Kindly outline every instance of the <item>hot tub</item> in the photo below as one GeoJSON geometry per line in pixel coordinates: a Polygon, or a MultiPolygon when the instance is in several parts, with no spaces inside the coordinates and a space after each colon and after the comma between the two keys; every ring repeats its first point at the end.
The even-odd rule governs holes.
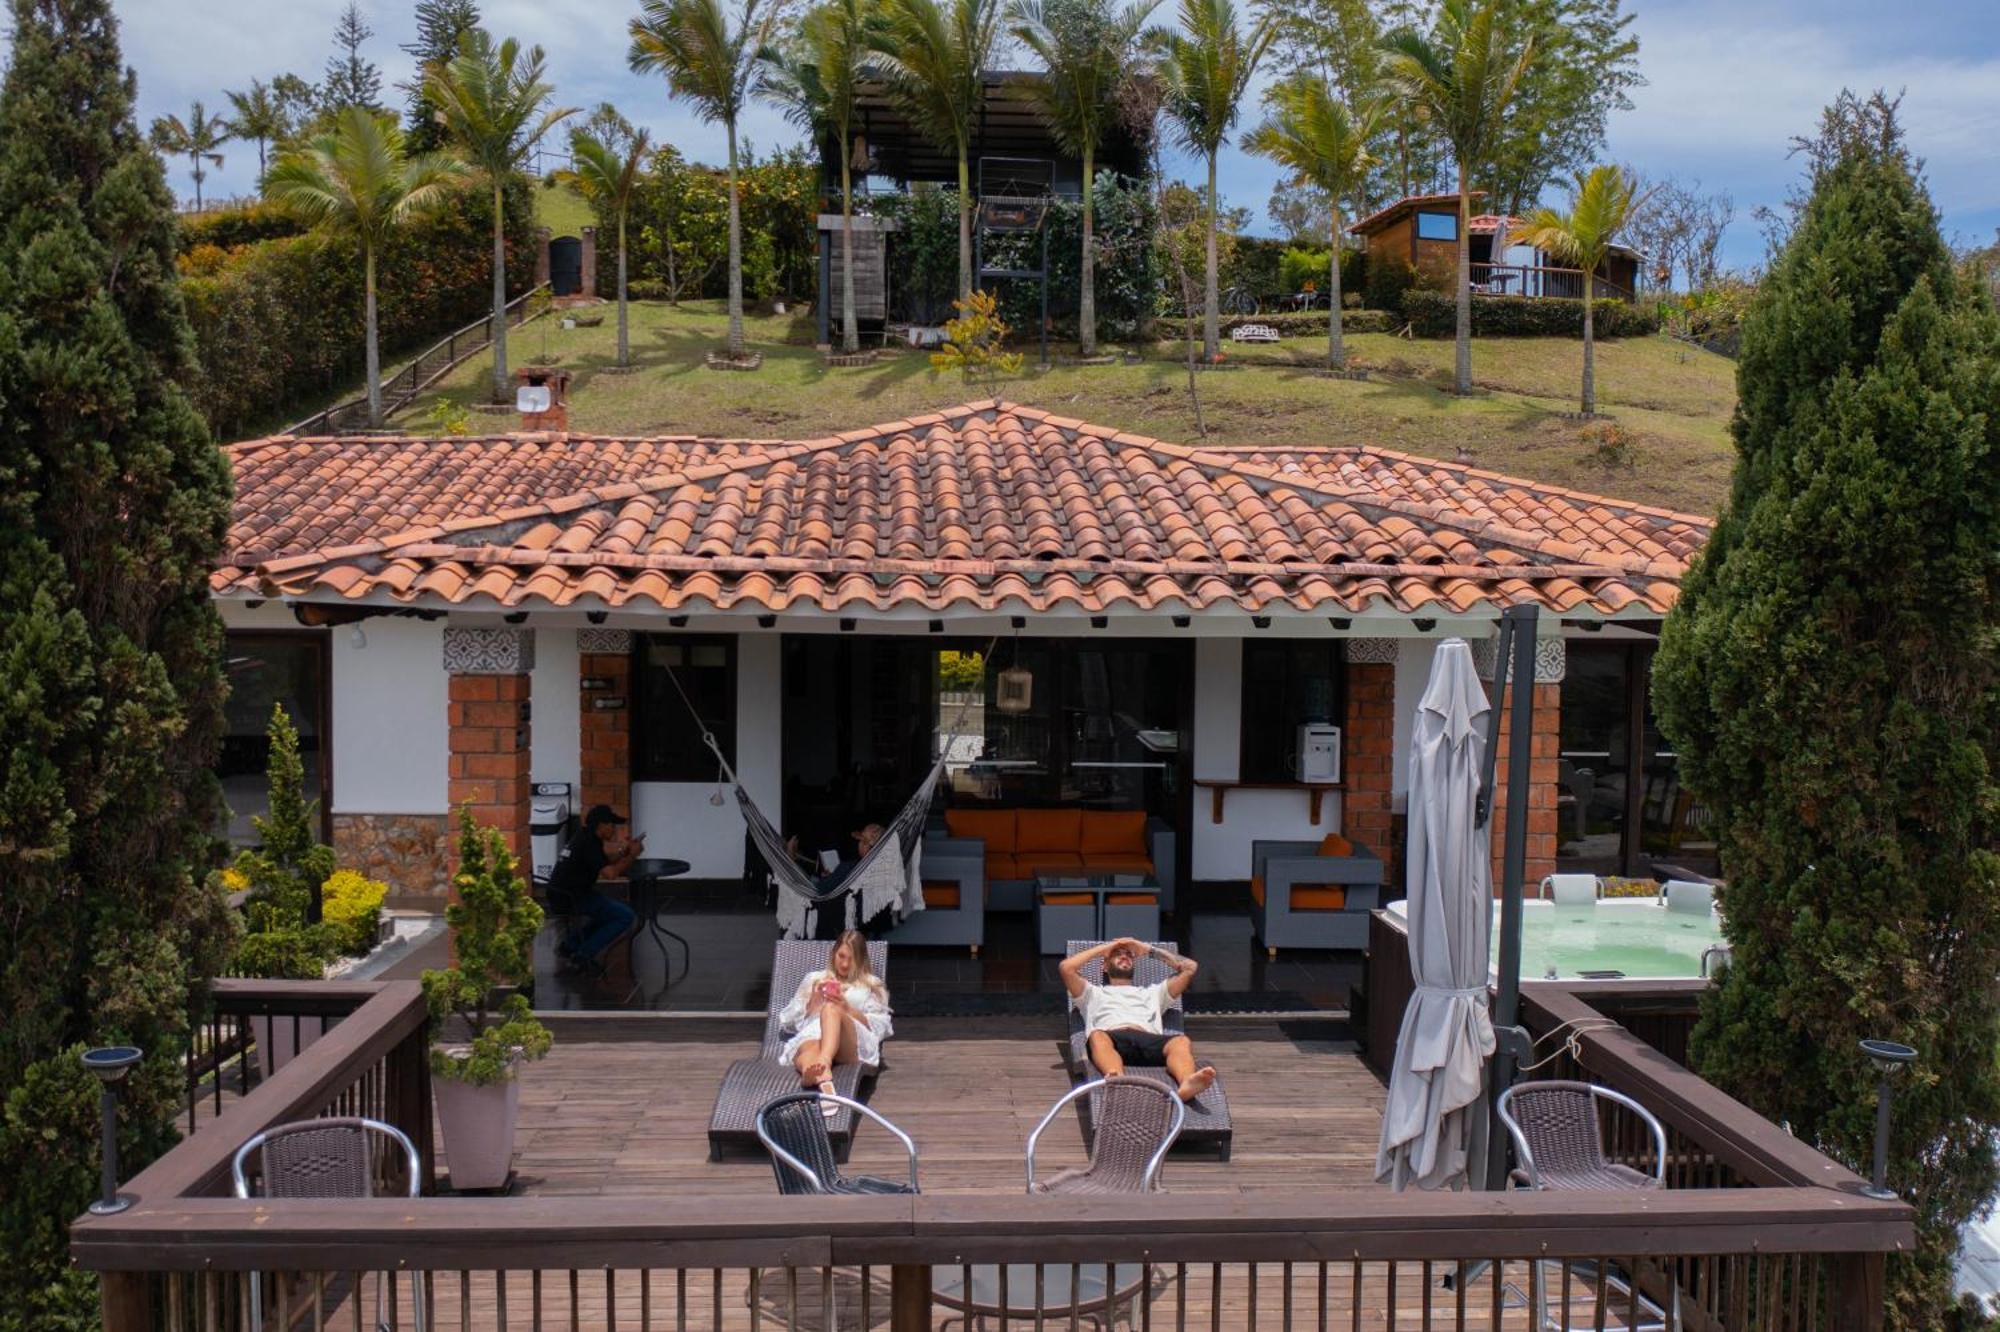
{"type": "MultiPolygon", "coordinates": [[[[1525,901],[1523,912],[1521,979],[1528,980],[1557,977],[1567,979],[1602,977],[1612,973],[1632,978],[1701,977],[1703,953],[1722,944],[1718,918],[1711,912],[1671,912],[1651,898],[1602,899],[1593,905],[1561,906],[1545,901],[1525,901]]],[[[1397,900],[1385,909],[1400,928],[1407,929],[1406,903],[1397,900]]],[[[1496,959],[1499,945],[1499,905],[1494,906],[1493,948],[1496,959]]]]}

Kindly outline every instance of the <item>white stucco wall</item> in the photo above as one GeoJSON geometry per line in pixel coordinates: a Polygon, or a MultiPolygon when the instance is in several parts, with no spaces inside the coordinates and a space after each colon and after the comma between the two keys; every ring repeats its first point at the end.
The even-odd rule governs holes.
{"type": "Polygon", "coordinates": [[[581,755],[579,670],[577,630],[569,626],[535,629],[535,666],[531,676],[531,780],[535,782],[570,782],[573,792],[580,788],[581,755]]]}
{"type": "MultiPolygon", "coordinates": [[[[744,872],[744,830],[732,795],[715,783],[636,782],[633,786],[633,824],[648,835],[648,852],[689,860],[691,878],[735,878],[744,872]],[[720,789],[726,802],[720,810],[709,802],[720,789]]],[[[737,658],[738,673],[736,767],[748,793],[774,825],[783,829],[781,642],[776,633],[739,635],[737,658]]]]}
{"type": "Polygon", "coordinates": [[[337,813],[438,814],[448,810],[447,675],[442,666],[442,624],[383,616],[360,624],[365,645],[355,646],[353,626],[331,630],[334,787],[332,810],[337,813]]]}
{"type": "MultiPolygon", "coordinates": [[[[1302,791],[1232,790],[1225,795],[1224,821],[1217,825],[1212,819],[1212,789],[1198,785],[1193,793],[1190,872],[1195,881],[1244,881],[1250,876],[1251,842],[1266,839],[1313,839],[1340,828],[1340,796],[1330,792],[1323,797],[1320,824],[1310,822],[1310,796],[1302,791]]],[[[1240,773],[1242,643],[1238,638],[1201,638],[1196,643],[1193,731],[1195,780],[1236,781],[1240,773]]]]}

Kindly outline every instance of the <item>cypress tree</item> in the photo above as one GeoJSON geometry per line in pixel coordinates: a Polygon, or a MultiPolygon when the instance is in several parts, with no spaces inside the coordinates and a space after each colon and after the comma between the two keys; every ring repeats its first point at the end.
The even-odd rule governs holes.
{"type": "MultiPolygon", "coordinates": [[[[1705,998],[1693,1054],[1703,1074],[1865,1176],[1871,1163],[1876,1076],[1856,1047],[1865,1036],[1908,1042],[1920,1057],[1896,1085],[1889,1183],[1918,1208],[1920,1251],[1890,1264],[1893,1321],[1910,1328],[1942,1325],[1958,1228],[1995,1189],[1994,1129],[2000,1124],[2000,1017],[1994,992],[2000,961],[2000,785],[2000,327],[1987,294],[1955,270],[1934,211],[1894,125],[1893,104],[1878,99],[1859,133],[1845,133],[1814,161],[1811,192],[1744,325],[1734,437],[1739,455],[1730,499],[1665,628],[1653,681],[1662,726],[1718,821],[1726,886],[1720,894],[1733,960],[1705,998]]],[[[1829,128],[1862,105],[1847,96],[1828,116],[1829,128]]]]}
{"type": "Polygon", "coordinates": [[[0,1327],[51,1327],[90,1317],[93,1283],[65,1268],[65,1226],[93,1195],[97,1156],[96,1088],[76,1059],[86,1044],[129,1041],[147,1052],[124,1097],[122,1159],[129,1173],[172,1141],[192,992],[218,961],[229,921],[208,881],[222,806],[211,766],[221,727],[221,630],[205,588],[228,518],[228,468],[179,384],[194,373],[193,346],[175,285],[173,205],[160,162],[138,130],[109,0],[12,0],[13,53],[0,94],[0,766],[0,921],[8,940],[0,970],[0,1254],[0,1327]]]}

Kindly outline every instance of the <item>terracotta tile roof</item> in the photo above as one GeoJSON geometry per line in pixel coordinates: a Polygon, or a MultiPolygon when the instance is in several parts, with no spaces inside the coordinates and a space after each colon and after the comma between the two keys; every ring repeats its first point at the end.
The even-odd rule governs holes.
{"type": "Polygon", "coordinates": [[[1389,451],[1361,447],[1191,448],[1126,434],[1014,404],[983,402],[812,441],[769,441],[528,435],[481,439],[259,440],[231,446],[238,489],[230,550],[212,580],[217,594],[480,608],[567,606],[642,609],[1096,611],[1229,607],[1251,612],[1450,614],[1532,600],[1559,614],[1654,616],[1670,607],[1689,558],[1709,533],[1708,519],[1573,492],[1389,451]]]}

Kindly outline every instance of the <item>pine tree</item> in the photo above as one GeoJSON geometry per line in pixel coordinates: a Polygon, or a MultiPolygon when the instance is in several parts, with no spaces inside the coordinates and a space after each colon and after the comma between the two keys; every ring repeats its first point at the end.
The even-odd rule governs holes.
{"type": "Polygon", "coordinates": [[[446,146],[447,134],[437,118],[438,106],[425,92],[426,74],[456,56],[462,38],[479,26],[480,17],[477,0],[418,0],[414,10],[417,39],[399,48],[416,62],[416,72],[410,81],[399,86],[408,94],[405,147],[413,155],[437,151],[446,146]]]}
{"type": "Polygon", "coordinates": [[[173,203],[160,163],[137,127],[110,0],[12,0],[12,57],[0,93],[0,680],[0,919],[13,946],[0,952],[0,1253],[0,1327],[58,1326],[92,1314],[93,1284],[65,1263],[65,1227],[93,1194],[97,1162],[96,1088],[76,1060],[84,1045],[129,1041],[148,1055],[123,1096],[121,1152],[128,1173],[158,1154],[172,1138],[192,991],[213,973],[228,932],[220,897],[206,886],[223,805],[211,768],[222,725],[221,631],[206,585],[228,521],[228,468],[180,386],[194,374],[193,345],[175,284],[173,203]]]}
{"type": "Polygon", "coordinates": [[[356,106],[371,108],[379,106],[382,79],[378,66],[362,57],[359,49],[375,35],[362,18],[355,0],[350,0],[336,24],[334,39],[336,53],[328,59],[321,88],[322,110],[337,111],[356,106]]]}
{"type": "Polygon", "coordinates": [[[1716,814],[1722,846],[1724,927],[1734,958],[1706,999],[1694,1049],[1700,1071],[1797,1135],[1866,1174],[1871,1158],[1875,1079],[1856,1042],[1878,1036],[1914,1045],[1919,1062],[1896,1086],[1889,1182],[1919,1210],[1919,1252],[1890,1265],[1894,1322],[1909,1328],[1942,1326],[1958,1226],[1994,1192],[1994,1130],[2000,1123],[2000,1015],[1993,985],[2000,963],[2000,574],[2000,334],[1990,299],[1956,271],[1890,113],[1815,168],[1811,195],[1744,324],[1734,435],[1739,455],[1731,497],[1666,626],[1654,675],[1655,700],[1688,782],[1716,814]]]}

